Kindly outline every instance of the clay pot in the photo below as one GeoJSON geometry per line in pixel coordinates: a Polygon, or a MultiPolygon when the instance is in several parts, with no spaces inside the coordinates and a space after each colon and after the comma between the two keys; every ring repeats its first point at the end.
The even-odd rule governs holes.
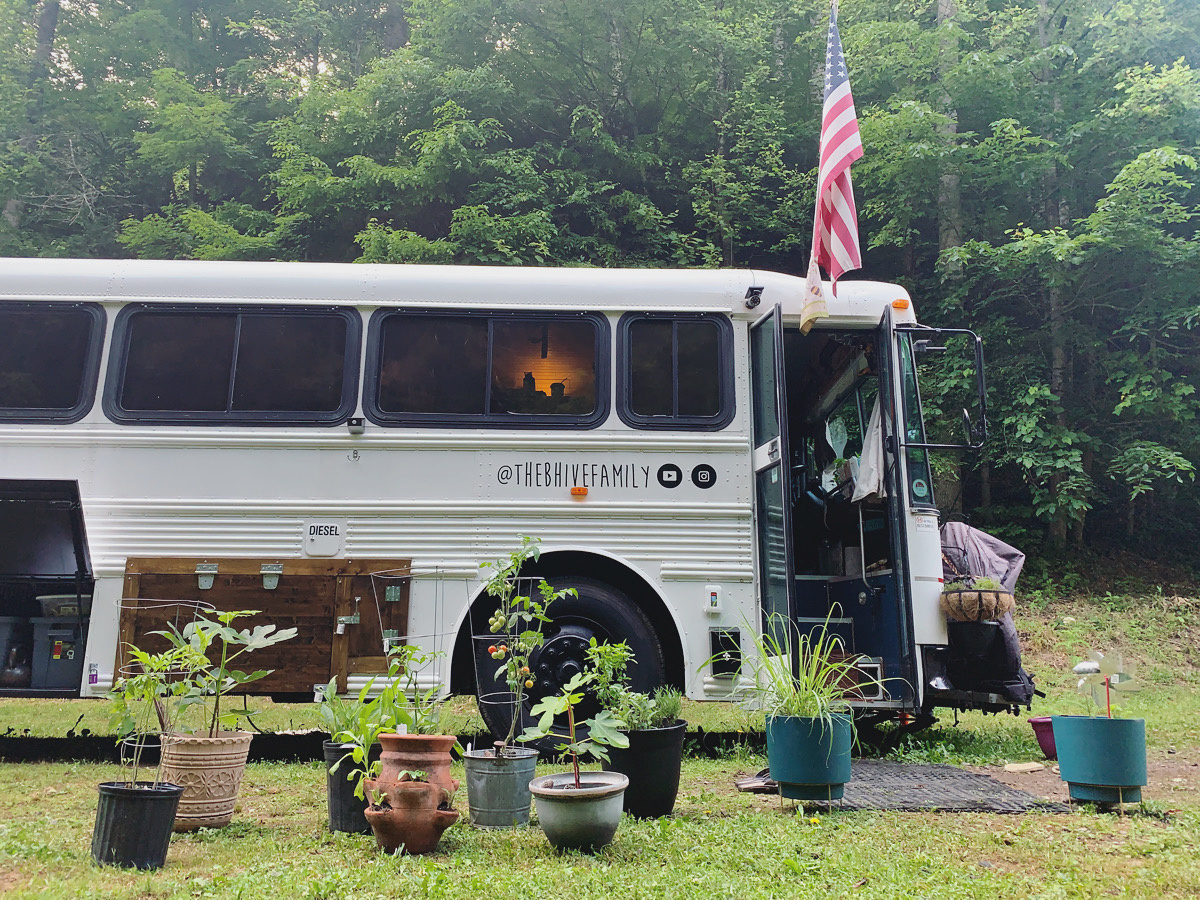
{"type": "Polygon", "coordinates": [[[1015,607],[1014,595],[1006,591],[994,590],[962,590],[960,591],[945,591],[940,596],[940,606],[943,613],[952,621],[968,622],[990,621],[1000,619],[1007,613],[1011,613],[1015,607]]]}
{"type": "Polygon", "coordinates": [[[235,808],[253,733],[237,731],[220,733],[217,737],[177,734],[164,736],[162,754],[162,777],[164,781],[181,786],[184,790],[176,815],[174,830],[178,832],[203,827],[222,827],[229,824],[235,808]]]}
{"type": "Polygon", "coordinates": [[[457,743],[454,735],[416,735],[385,733],[378,736],[382,749],[380,757],[381,767],[377,781],[381,783],[394,783],[400,781],[402,771],[420,771],[426,773],[426,781],[443,789],[452,796],[460,782],[450,776],[451,748],[457,743]]]}
{"type": "Polygon", "coordinates": [[[365,811],[364,815],[374,834],[379,848],[392,854],[399,850],[411,854],[431,853],[436,847],[444,831],[459,819],[459,812],[449,808],[449,796],[443,788],[431,783],[408,781],[391,783],[368,779],[365,784],[366,795],[374,801],[365,811]]]}

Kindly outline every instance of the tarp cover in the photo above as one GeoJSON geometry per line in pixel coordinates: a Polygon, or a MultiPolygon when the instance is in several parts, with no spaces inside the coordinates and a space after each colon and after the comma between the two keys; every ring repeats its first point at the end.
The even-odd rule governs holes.
{"type": "Polygon", "coordinates": [[[990,577],[995,579],[1010,593],[1014,592],[1017,580],[1022,570],[1025,559],[1025,554],[991,535],[960,522],[948,522],[941,527],[941,543],[944,556],[944,576],[947,581],[960,580],[964,574],[975,578],[990,577]]]}

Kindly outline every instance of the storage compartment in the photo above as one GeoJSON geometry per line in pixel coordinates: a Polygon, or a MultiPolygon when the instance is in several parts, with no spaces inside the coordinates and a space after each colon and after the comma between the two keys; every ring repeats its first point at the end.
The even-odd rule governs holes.
{"type": "Polygon", "coordinates": [[[408,560],[237,558],[128,558],[126,565],[115,672],[127,663],[125,651],[129,644],[153,653],[167,649],[168,640],[155,632],[184,628],[202,610],[259,610],[254,616],[236,620],[232,625],[239,630],[264,625],[298,629],[294,640],[258,650],[238,660],[237,667],[246,671],[273,670],[269,676],[245,686],[245,693],[312,697],[314,688],[337,676],[341,692],[347,690],[349,675],[385,675],[388,667],[383,648],[385,637],[400,643],[408,633],[410,565],[408,560]],[[370,574],[386,571],[393,575],[386,584],[370,574]]]}
{"type": "Polygon", "coordinates": [[[33,654],[31,687],[35,690],[79,691],[81,684],[87,629],[85,624],[68,620],[45,618],[33,618],[31,622],[33,630],[33,654]]]}
{"type": "Polygon", "coordinates": [[[80,690],[94,583],[78,485],[75,481],[0,479],[0,692],[7,696],[34,696],[45,692],[77,694],[80,690]]]}

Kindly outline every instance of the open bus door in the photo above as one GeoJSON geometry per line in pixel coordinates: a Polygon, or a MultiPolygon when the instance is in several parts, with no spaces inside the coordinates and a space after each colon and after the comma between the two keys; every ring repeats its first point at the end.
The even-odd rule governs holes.
{"type": "MultiPolygon", "coordinates": [[[[755,519],[762,620],[761,627],[766,630],[775,615],[790,622],[795,614],[795,592],[791,503],[792,499],[787,426],[786,382],[784,368],[782,313],[777,305],[750,327],[750,358],[754,447],[752,459],[755,483],[755,519]]],[[[782,644],[785,636],[776,634],[782,644]]]]}

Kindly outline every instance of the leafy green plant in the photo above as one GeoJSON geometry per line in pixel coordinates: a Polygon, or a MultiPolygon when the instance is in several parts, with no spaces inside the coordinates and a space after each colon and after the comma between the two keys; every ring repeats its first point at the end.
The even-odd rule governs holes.
{"type": "Polygon", "coordinates": [[[369,704],[369,694],[374,683],[373,679],[364,686],[354,698],[343,698],[338,693],[338,680],[336,676],[318,690],[317,712],[326,732],[332,736],[355,727],[369,704]]]}
{"type": "Polygon", "coordinates": [[[1007,589],[996,579],[988,576],[982,576],[975,578],[969,577],[962,580],[956,580],[945,584],[942,592],[949,592],[973,590],[990,591],[1003,591],[1007,589]]]}
{"type": "MultiPolygon", "coordinates": [[[[152,738],[173,731],[180,708],[176,698],[188,689],[184,675],[205,661],[190,645],[174,646],[162,653],[149,653],[136,647],[129,647],[128,674],[121,676],[105,697],[109,702],[110,725],[116,733],[121,750],[120,758],[123,783],[130,787],[138,783],[144,753],[152,738]]],[[[161,755],[152,778],[152,784],[156,786],[161,782],[161,755]]]]}
{"type": "Polygon", "coordinates": [[[593,636],[589,642],[587,657],[590,669],[595,675],[595,694],[598,702],[616,718],[625,723],[625,730],[632,731],[671,726],[678,720],[682,705],[682,694],[677,690],[662,685],[651,694],[631,690],[628,679],[628,666],[636,664],[633,651],[624,640],[617,644],[598,642],[593,636]]]}
{"type": "Polygon", "coordinates": [[[865,677],[857,665],[856,657],[847,654],[841,637],[830,632],[829,623],[835,611],[831,610],[825,622],[807,631],[794,635],[795,625],[779,614],[770,616],[762,633],[746,623],[744,630],[751,638],[751,653],[746,656],[744,666],[752,676],[748,685],[738,689],[748,703],[768,716],[793,716],[820,719],[828,728],[834,715],[850,711],[848,698],[863,686],[865,677]],[[799,667],[793,675],[793,639],[799,667]]]}
{"type": "Polygon", "coordinates": [[[180,708],[180,715],[175,726],[187,730],[202,730],[210,737],[215,737],[224,728],[235,727],[239,721],[254,715],[249,710],[221,710],[222,699],[235,688],[264,678],[274,670],[259,670],[247,673],[229,666],[245,653],[271,646],[295,638],[297,628],[278,629],[274,624],[256,626],[252,629],[235,629],[232,624],[237,619],[258,614],[258,610],[225,611],[215,611],[212,619],[200,616],[180,629],[172,625],[167,631],[153,632],[167,638],[173,647],[181,650],[182,669],[179,673],[178,691],[172,693],[180,708]],[[200,729],[189,728],[186,722],[197,713],[201,722],[200,729]],[[216,662],[210,657],[215,653],[216,662]],[[190,652],[182,653],[186,647],[190,652]]]}
{"type": "Polygon", "coordinates": [[[520,594],[518,590],[520,569],[529,561],[536,561],[540,555],[539,538],[521,535],[522,545],[506,558],[481,565],[492,570],[484,591],[497,600],[497,609],[488,622],[490,633],[497,635],[496,642],[486,648],[491,658],[502,662],[495,672],[494,680],[506,682],[511,695],[512,713],[508,733],[497,748],[497,755],[502,754],[513,741],[527,690],[535,685],[529,661],[531,656],[544,642],[543,626],[550,621],[546,613],[552,603],[566,596],[578,596],[574,588],[557,591],[542,578],[537,584],[538,598],[520,594]]]}
{"type": "Polygon", "coordinates": [[[558,694],[547,695],[531,711],[539,718],[537,724],[526,728],[518,740],[524,741],[537,740],[554,735],[553,728],[556,718],[564,713],[567,717],[568,731],[564,741],[555,747],[559,752],[571,758],[576,789],[580,787],[579,768],[580,757],[589,755],[600,760],[608,760],[607,746],[622,748],[629,747],[628,737],[622,733],[625,723],[616,717],[607,709],[603,709],[594,716],[582,722],[576,722],[575,709],[586,697],[586,688],[596,680],[595,672],[578,672],[571,677],[558,694]],[[579,738],[577,729],[581,726],[588,728],[588,738],[579,738]]]}
{"type": "MultiPolygon", "coordinates": [[[[356,700],[338,707],[335,712],[346,713],[340,730],[332,734],[333,740],[352,745],[347,753],[330,766],[330,772],[336,772],[344,761],[350,760],[352,764],[347,773],[347,780],[356,781],[355,795],[364,798],[364,780],[378,775],[381,761],[370,759],[370,751],[383,733],[437,734],[443,704],[437,685],[422,689],[418,682],[418,673],[432,662],[442,656],[441,652],[428,652],[413,644],[390,645],[388,657],[389,666],[382,688],[375,697],[368,699],[374,690],[377,679],[373,678],[361,689],[356,700]]],[[[455,749],[461,751],[461,747],[455,742],[455,749]]],[[[336,715],[332,708],[329,715],[336,715]]]]}

